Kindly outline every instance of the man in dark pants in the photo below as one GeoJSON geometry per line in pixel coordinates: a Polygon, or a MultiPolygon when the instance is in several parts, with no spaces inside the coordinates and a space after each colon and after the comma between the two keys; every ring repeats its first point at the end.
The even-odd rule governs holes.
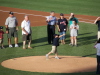
{"type": "Polygon", "coordinates": [[[50,45],[52,41],[53,42],[54,37],[53,37],[55,33],[55,29],[56,21],[55,12],[53,11],[51,11],[50,16],[48,16],[46,21],[47,21],[48,24],[47,27],[48,40],[48,42],[50,45]]]}

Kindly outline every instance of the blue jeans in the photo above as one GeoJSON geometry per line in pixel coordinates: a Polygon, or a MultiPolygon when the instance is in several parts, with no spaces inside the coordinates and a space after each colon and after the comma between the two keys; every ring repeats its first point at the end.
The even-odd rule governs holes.
{"type": "MultiPolygon", "coordinates": [[[[65,35],[61,37],[60,36],[60,40],[64,40],[65,39],[65,35]]],[[[66,32],[64,31],[59,33],[61,34],[60,35],[66,34],[66,32]]]]}

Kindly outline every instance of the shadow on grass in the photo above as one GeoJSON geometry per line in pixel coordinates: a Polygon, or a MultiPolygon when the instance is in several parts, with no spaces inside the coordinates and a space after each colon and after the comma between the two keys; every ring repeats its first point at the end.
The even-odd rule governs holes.
{"type": "Polygon", "coordinates": [[[96,53],[92,54],[82,56],[82,57],[86,57],[96,55],[96,53]]]}

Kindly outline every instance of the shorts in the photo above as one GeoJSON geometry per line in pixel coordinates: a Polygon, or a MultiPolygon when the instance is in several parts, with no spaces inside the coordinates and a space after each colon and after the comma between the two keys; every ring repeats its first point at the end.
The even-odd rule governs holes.
{"type": "Polygon", "coordinates": [[[77,36],[77,32],[74,32],[70,31],[70,36],[72,37],[76,37],[77,36]]]}
{"type": "Polygon", "coordinates": [[[51,52],[53,53],[57,53],[57,47],[56,46],[52,46],[52,48],[51,52]]]}
{"type": "MultiPolygon", "coordinates": [[[[65,35],[61,37],[60,36],[60,40],[64,40],[65,39],[65,35]]],[[[59,33],[61,34],[60,35],[66,34],[66,32],[64,31],[59,33]]]]}
{"type": "Polygon", "coordinates": [[[0,44],[3,44],[3,39],[0,39],[0,44]]]}
{"type": "Polygon", "coordinates": [[[100,31],[98,31],[98,40],[100,37],[100,31]]]}
{"type": "Polygon", "coordinates": [[[8,38],[17,37],[18,37],[18,33],[17,32],[16,27],[12,28],[7,28],[9,29],[8,32],[8,38]]]}
{"type": "Polygon", "coordinates": [[[31,41],[32,39],[32,38],[31,34],[25,35],[27,34],[23,34],[22,37],[22,41],[27,41],[27,40],[31,41]]]}

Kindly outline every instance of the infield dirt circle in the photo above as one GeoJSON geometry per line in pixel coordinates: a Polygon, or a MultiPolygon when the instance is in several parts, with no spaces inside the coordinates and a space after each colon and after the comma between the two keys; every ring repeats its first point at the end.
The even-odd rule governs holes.
{"type": "Polygon", "coordinates": [[[86,57],[70,56],[60,56],[59,55],[60,59],[55,59],[54,56],[50,56],[49,60],[46,60],[45,56],[32,56],[28,57],[23,57],[11,59],[7,60],[2,62],[1,65],[7,68],[18,70],[26,71],[35,72],[41,72],[56,73],[69,73],[84,72],[92,72],[96,70],[96,58],[86,57]]]}

